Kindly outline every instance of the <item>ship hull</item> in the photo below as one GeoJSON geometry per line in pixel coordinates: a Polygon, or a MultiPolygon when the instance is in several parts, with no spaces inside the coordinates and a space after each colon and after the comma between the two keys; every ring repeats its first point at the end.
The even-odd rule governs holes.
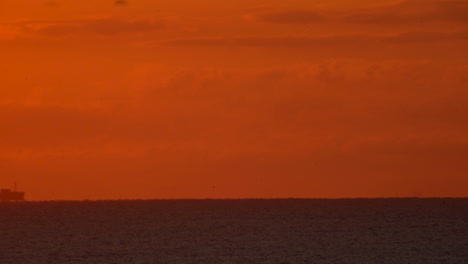
{"type": "Polygon", "coordinates": [[[25,193],[23,192],[0,192],[0,201],[2,202],[19,201],[24,201],[25,193]]]}

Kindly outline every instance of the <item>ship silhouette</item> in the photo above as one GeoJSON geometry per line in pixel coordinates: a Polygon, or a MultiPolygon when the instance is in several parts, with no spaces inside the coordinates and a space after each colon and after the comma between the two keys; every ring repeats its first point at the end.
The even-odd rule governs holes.
{"type": "Polygon", "coordinates": [[[0,189],[0,202],[19,201],[24,201],[25,193],[26,192],[20,192],[16,190],[16,182],[13,190],[7,189],[0,189]]]}

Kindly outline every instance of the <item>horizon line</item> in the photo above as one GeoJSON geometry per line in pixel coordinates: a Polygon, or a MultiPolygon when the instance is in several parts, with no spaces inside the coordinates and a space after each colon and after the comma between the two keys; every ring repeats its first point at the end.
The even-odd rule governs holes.
{"type": "MultiPolygon", "coordinates": [[[[137,198],[113,199],[61,199],[31,200],[27,200],[21,201],[18,203],[30,202],[101,202],[124,201],[208,201],[212,200],[223,201],[237,201],[260,200],[367,200],[402,199],[468,199],[468,196],[455,196],[447,197],[443,196],[439,197],[436,196],[432,197],[426,197],[409,196],[405,197],[351,197],[333,198],[299,198],[295,197],[281,198],[167,198],[141,199],[137,198]]],[[[12,202],[17,203],[19,202],[12,202]]]]}

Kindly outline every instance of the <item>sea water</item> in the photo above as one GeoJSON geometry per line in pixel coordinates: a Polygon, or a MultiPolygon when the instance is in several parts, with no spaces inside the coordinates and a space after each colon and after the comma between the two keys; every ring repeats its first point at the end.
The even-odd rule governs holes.
{"type": "Polygon", "coordinates": [[[174,200],[118,201],[52,202],[25,202],[0,204],[0,264],[80,263],[114,263],[118,264],[139,263],[260,263],[284,264],[289,263],[425,263],[468,263],[468,199],[414,199],[351,199],[331,200],[309,199],[259,200],[174,200]]]}

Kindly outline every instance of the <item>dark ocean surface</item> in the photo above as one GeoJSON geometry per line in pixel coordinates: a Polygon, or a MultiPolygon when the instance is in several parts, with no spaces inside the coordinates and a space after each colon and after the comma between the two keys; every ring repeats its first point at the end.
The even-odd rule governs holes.
{"type": "Polygon", "coordinates": [[[0,264],[84,263],[121,264],[134,263],[253,263],[270,263],[274,264],[299,263],[455,263],[468,264],[468,199],[381,199],[303,200],[173,200],[131,201],[65,202],[32,202],[0,204],[0,264]]]}

